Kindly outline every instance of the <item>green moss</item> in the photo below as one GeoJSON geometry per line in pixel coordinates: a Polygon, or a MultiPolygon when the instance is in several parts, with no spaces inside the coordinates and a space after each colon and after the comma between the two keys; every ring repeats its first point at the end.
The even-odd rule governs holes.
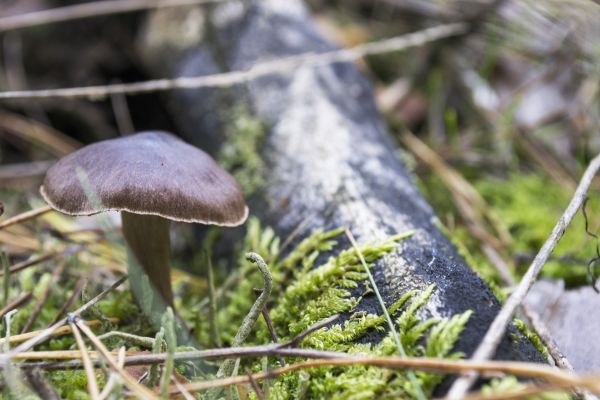
{"type": "MultiPolygon", "coordinates": [[[[289,340],[313,324],[336,313],[347,313],[348,319],[317,331],[306,337],[301,346],[319,349],[344,351],[355,354],[384,355],[397,354],[397,348],[391,337],[386,336],[387,324],[382,314],[359,311],[363,297],[374,295],[354,247],[335,251],[338,237],[344,230],[316,231],[294,246],[285,256],[281,254],[280,240],[271,228],[261,226],[257,219],[251,218],[247,225],[247,234],[238,254],[251,250],[259,252],[269,264],[273,277],[273,292],[269,306],[271,318],[281,340],[289,340]],[[376,345],[360,344],[362,339],[371,332],[380,332],[384,340],[376,345]],[[324,259],[318,255],[332,251],[332,256],[324,259]]],[[[352,366],[347,368],[332,367],[318,368],[279,377],[270,381],[270,398],[288,399],[292,393],[301,394],[306,398],[371,398],[412,397],[412,388],[404,372],[364,366],[352,366]]],[[[406,293],[388,308],[407,352],[412,356],[458,357],[450,351],[470,314],[446,318],[428,318],[421,312],[435,289],[431,287],[423,291],[406,293]]],[[[217,315],[223,343],[229,343],[255,299],[252,288],[262,286],[262,278],[253,264],[241,256],[236,262],[237,283],[223,292],[217,315]]],[[[84,314],[84,318],[105,320],[109,317],[121,318],[117,327],[106,325],[98,328],[99,333],[115,330],[153,337],[150,326],[143,327],[137,317],[138,313],[127,289],[112,292],[84,314]]],[[[81,371],[55,371],[46,375],[61,397],[69,399],[88,398],[85,373],[81,371]]],[[[50,282],[50,274],[41,268],[22,271],[12,277],[11,296],[25,289],[35,290],[38,296],[50,282]],[[41,284],[33,285],[38,279],[41,284]]],[[[358,245],[369,266],[396,249],[404,234],[358,245]]],[[[38,326],[46,326],[55,316],[57,311],[71,294],[70,290],[52,292],[38,321],[38,326]]],[[[76,348],[72,335],[68,335],[51,339],[39,349],[63,350],[76,348]]],[[[257,344],[273,342],[261,318],[246,343],[257,344]]],[[[206,370],[191,362],[177,364],[178,371],[193,379],[206,378],[206,370]]],[[[202,313],[192,307],[201,302],[203,293],[190,293],[181,314],[186,317],[202,313]]],[[[416,373],[421,386],[430,393],[442,377],[434,374],[416,373]]],[[[32,304],[17,313],[12,331],[18,331],[30,313],[32,304]]],[[[201,349],[208,345],[207,323],[198,324],[201,349]]],[[[242,366],[257,370],[264,369],[263,360],[247,359],[242,366]]],[[[96,294],[98,289],[92,283],[84,291],[81,302],[96,294]]],[[[279,361],[271,357],[266,365],[270,368],[276,367],[279,361]]],[[[77,276],[68,278],[64,286],[73,287],[77,276]]],[[[104,383],[104,375],[98,374],[100,388],[104,383]]]]}
{"type": "MultiPolygon", "coordinates": [[[[314,368],[308,371],[310,379],[305,385],[306,398],[360,399],[383,398],[413,398],[413,390],[405,372],[366,366],[351,366],[346,368],[336,367],[314,368]]],[[[417,357],[421,356],[458,358],[460,354],[450,354],[451,349],[471,314],[467,313],[448,319],[431,318],[424,320],[417,317],[417,312],[426,304],[434,289],[433,285],[418,296],[413,291],[407,294],[390,307],[389,312],[398,316],[395,322],[408,355],[417,357]]],[[[384,331],[385,319],[380,316],[369,314],[357,313],[345,322],[322,329],[312,334],[303,342],[303,346],[311,348],[345,351],[351,354],[362,354],[376,356],[387,356],[397,354],[397,348],[391,335],[387,335],[380,343],[374,346],[357,343],[359,339],[373,329],[384,331]]],[[[296,380],[289,377],[278,379],[270,391],[272,398],[290,398],[290,393],[294,393],[301,382],[300,375],[296,373],[296,380]]],[[[429,395],[442,379],[441,375],[418,372],[417,377],[422,387],[429,395]]]]}
{"type": "Polygon", "coordinates": [[[242,187],[246,195],[250,196],[263,185],[266,168],[263,160],[259,153],[260,148],[265,132],[265,128],[261,120],[253,117],[245,107],[240,107],[235,109],[229,119],[229,123],[226,129],[226,134],[228,138],[223,145],[218,156],[219,163],[226,169],[233,174],[242,187]]]}
{"type": "MultiPolygon", "coordinates": [[[[259,251],[268,262],[273,276],[273,290],[270,305],[270,317],[281,341],[290,340],[316,323],[337,313],[351,313],[346,320],[311,333],[301,343],[302,347],[382,356],[397,354],[397,348],[391,336],[386,335],[386,321],[381,313],[373,314],[357,310],[364,296],[373,295],[355,248],[343,249],[317,264],[321,253],[333,250],[337,243],[335,239],[344,230],[316,231],[298,244],[284,258],[279,255],[279,240],[271,229],[262,227],[257,219],[249,219],[248,232],[241,254],[247,251],[259,251]],[[359,340],[371,332],[380,332],[385,336],[378,345],[361,344],[359,340]]],[[[270,381],[269,396],[274,399],[288,399],[294,394],[302,394],[297,398],[351,398],[356,399],[413,397],[413,391],[405,372],[364,366],[316,368],[283,376],[270,381]]],[[[410,356],[459,357],[451,351],[469,317],[469,312],[450,318],[424,318],[420,312],[436,288],[432,286],[421,292],[413,291],[405,294],[389,307],[388,311],[393,318],[406,351],[410,356]]],[[[239,281],[227,295],[224,306],[218,309],[218,321],[224,343],[229,342],[255,299],[251,288],[262,286],[261,278],[255,267],[240,258],[239,281]]],[[[358,244],[369,266],[385,255],[396,249],[403,236],[399,235],[368,243],[358,244]]],[[[272,341],[261,318],[247,344],[268,343],[272,341]]],[[[435,374],[417,373],[418,380],[427,393],[431,393],[443,377],[435,374]]],[[[244,361],[254,372],[264,369],[262,361],[244,361]]],[[[272,358],[271,367],[277,366],[279,362],[272,358]]]]}
{"type": "MultiPolygon", "coordinates": [[[[526,388],[526,384],[519,382],[513,375],[498,379],[493,379],[490,383],[483,386],[481,390],[483,395],[493,395],[513,393],[526,388]]],[[[525,397],[526,400],[568,400],[572,398],[568,394],[559,392],[548,392],[538,395],[525,397]]]]}
{"type": "Polygon", "coordinates": [[[514,323],[516,327],[520,330],[527,339],[529,339],[536,348],[544,357],[548,362],[549,358],[549,354],[547,349],[538,334],[530,330],[524,322],[518,318],[515,318],[514,323]]]}
{"type": "MultiPolygon", "coordinates": [[[[510,231],[514,239],[514,244],[508,251],[510,256],[520,256],[517,272],[522,273],[546,240],[570,200],[572,193],[547,178],[535,175],[515,174],[505,179],[487,179],[479,181],[476,186],[495,212],[510,231]]],[[[595,254],[595,240],[586,234],[584,216],[579,212],[553,252],[551,257],[542,271],[543,277],[564,279],[568,287],[587,284],[587,263],[595,254]]],[[[600,198],[592,193],[587,206],[590,226],[594,229],[600,224],[600,198]]]]}
{"type": "MultiPolygon", "coordinates": [[[[46,372],[45,376],[55,389],[61,398],[69,400],[86,400],[90,398],[87,388],[87,378],[86,373],[82,370],[65,370],[63,371],[58,371],[46,372]]],[[[105,383],[105,376],[101,373],[97,373],[96,377],[99,387],[103,387],[105,383]]]]}
{"type": "MultiPolygon", "coordinates": [[[[475,187],[488,203],[490,210],[512,235],[513,242],[502,254],[505,260],[511,261],[516,267],[510,271],[516,279],[523,274],[547,238],[569,202],[572,195],[571,191],[562,187],[547,177],[530,174],[512,174],[505,178],[482,176],[475,180],[475,187]]],[[[438,177],[433,175],[423,175],[418,181],[420,188],[434,207],[444,224],[441,228],[473,269],[487,282],[501,301],[506,297],[507,291],[501,287],[506,286],[496,270],[481,250],[481,243],[470,234],[466,227],[462,225],[452,202],[452,197],[438,177]]],[[[595,256],[596,240],[586,234],[584,216],[580,212],[567,230],[542,271],[542,276],[555,279],[564,279],[568,288],[588,284],[588,275],[587,262],[595,256]]],[[[590,229],[595,232],[600,224],[600,197],[590,192],[587,208],[590,229]]]]}

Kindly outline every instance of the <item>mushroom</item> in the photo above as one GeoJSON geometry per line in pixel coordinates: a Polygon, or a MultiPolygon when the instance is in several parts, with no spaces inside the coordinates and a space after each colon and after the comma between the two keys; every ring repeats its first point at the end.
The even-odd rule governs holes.
{"type": "Polygon", "coordinates": [[[173,306],[173,296],[171,288],[169,259],[170,253],[169,224],[171,220],[192,223],[225,226],[238,226],[246,220],[248,211],[241,188],[235,179],[223,169],[206,153],[165,132],[145,132],[130,136],[98,142],[87,146],[64,157],[48,170],[40,191],[46,202],[53,208],[63,213],[76,216],[91,215],[112,210],[121,212],[123,234],[130,250],[128,268],[131,289],[138,303],[146,302],[138,275],[140,266],[148,277],[150,283],[164,301],[161,306],[156,304],[161,301],[155,295],[152,304],[152,310],[163,309],[165,305],[173,306]]]}

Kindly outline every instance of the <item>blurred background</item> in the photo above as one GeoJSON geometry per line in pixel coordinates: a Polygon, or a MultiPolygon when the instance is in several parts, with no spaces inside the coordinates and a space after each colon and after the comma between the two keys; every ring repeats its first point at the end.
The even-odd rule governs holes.
{"type": "MultiPolygon", "coordinates": [[[[600,150],[600,109],[599,105],[600,63],[600,4],[587,0],[422,1],[404,0],[310,1],[307,5],[322,33],[339,46],[350,47],[450,22],[465,22],[470,30],[466,35],[434,42],[404,51],[367,57],[358,64],[375,86],[378,105],[395,137],[399,156],[403,158],[453,240],[471,259],[472,266],[490,282],[502,287],[520,274],[534,256],[564,208],[586,163],[600,150]],[[493,264],[500,264],[507,275],[502,277],[493,264]]],[[[0,0],[0,87],[2,91],[70,87],[149,80],[145,64],[149,10],[115,14],[11,30],[10,16],[74,4],[78,2],[43,0],[0,0]]],[[[163,92],[130,96],[118,95],[92,99],[6,100],[0,102],[0,192],[6,215],[14,215],[38,200],[37,187],[51,162],[84,144],[147,129],[162,129],[177,132],[165,105],[163,92]]],[[[595,255],[596,241],[585,233],[585,219],[579,215],[545,269],[545,275],[564,279],[569,288],[591,283],[587,264],[595,255]]],[[[590,233],[595,232],[600,222],[597,184],[587,205],[590,233]]],[[[177,29],[192,32],[198,28],[184,23],[198,5],[178,8],[183,22],[177,29]]]]}

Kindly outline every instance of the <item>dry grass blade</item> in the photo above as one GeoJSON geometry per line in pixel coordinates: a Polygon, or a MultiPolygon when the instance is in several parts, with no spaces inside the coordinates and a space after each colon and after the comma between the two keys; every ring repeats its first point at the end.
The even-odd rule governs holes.
{"type": "Polygon", "coordinates": [[[455,36],[465,33],[468,26],[462,23],[455,23],[441,25],[404,35],[368,43],[345,49],[331,51],[318,54],[309,53],[258,63],[246,70],[239,70],[211,75],[152,80],[142,82],[71,88],[0,92],[0,99],[30,99],[53,98],[91,98],[96,99],[119,93],[128,94],[136,94],[178,89],[189,89],[205,87],[228,87],[253,80],[257,78],[273,74],[288,74],[302,67],[313,67],[340,62],[350,62],[358,60],[368,55],[388,53],[403,50],[412,47],[418,47],[430,42],[455,36]]]}
{"type": "MultiPolygon", "coordinates": [[[[276,356],[312,358],[316,360],[304,362],[262,373],[253,375],[253,379],[260,380],[307,368],[325,366],[347,366],[366,365],[394,369],[408,368],[429,371],[448,373],[459,373],[467,371],[476,371],[483,374],[496,374],[501,373],[544,380],[560,387],[581,387],[600,394],[600,374],[580,375],[571,371],[567,371],[540,364],[521,362],[454,360],[429,358],[375,357],[352,355],[346,353],[303,349],[284,349],[277,345],[268,345],[180,352],[174,354],[174,359],[178,361],[204,359],[216,359],[226,357],[249,357],[276,356]]],[[[186,389],[190,391],[250,382],[247,376],[236,376],[236,377],[220,380],[199,382],[185,385],[186,389]]],[[[145,365],[164,362],[168,354],[136,354],[126,356],[125,365],[145,365]]],[[[79,368],[83,365],[79,359],[65,363],[54,363],[42,365],[38,363],[28,363],[16,364],[21,368],[46,368],[50,369],[79,368]]],[[[73,358],[81,358],[80,351],[60,352],[47,353],[48,358],[56,358],[68,355],[73,358]]],[[[37,357],[45,352],[31,352],[30,356],[37,357]]],[[[171,393],[177,392],[179,388],[171,387],[171,393]]],[[[98,354],[92,353],[92,359],[98,354]]]]}
{"type": "Polygon", "coordinates": [[[29,292],[20,296],[20,297],[13,301],[7,304],[1,309],[0,310],[0,318],[2,318],[8,313],[13,310],[18,308],[27,303],[32,299],[32,294],[33,293],[29,292]]]}
{"type": "Polygon", "coordinates": [[[336,314],[317,322],[311,326],[291,340],[281,345],[281,347],[293,347],[298,345],[308,336],[319,329],[323,328],[337,320],[340,316],[340,314],[336,314]]]}
{"type": "Polygon", "coordinates": [[[82,320],[78,320],[75,324],[88,338],[96,348],[100,354],[104,357],[110,366],[112,368],[118,372],[122,378],[126,386],[135,393],[136,396],[145,400],[158,398],[150,390],[143,386],[122,367],[117,362],[112,355],[104,345],[90,329],[85,324],[82,320]]]}
{"type": "Polygon", "coordinates": [[[250,381],[251,386],[255,393],[258,399],[260,400],[264,399],[264,395],[261,389],[258,385],[252,374],[251,370],[247,367],[245,369],[246,375],[250,381]]]}
{"type": "Polygon", "coordinates": [[[575,189],[576,183],[569,173],[560,163],[556,154],[550,154],[541,144],[537,143],[530,137],[523,132],[518,132],[515,136],[518,142],[531,157],[531,159],[535,161],[558,183],[562,186],[571,191],[575,189]]]}
{"type": "MultiPolygon", "coordinates": [[[[23,342],[27,340],[35,337],[44,331],[38,330],[36,331],[28,332],[17,335],[13,335],[8,339],[8,343],[11,345],[23,342]]],[[[71,333],[71,326],[63,326],[59,328],[53,333],[49,336],[54,337],[65,335],[71,333]]],[[[88,326],[93,327],[100,326],[103,322],[98,320],[93,320],[88,322],[88,326]]],[[[6,341],[6,338],[0,338],[0,347],[3,346],[6,341]]],[[[110,323],[117,323],[119,319],[115,318],[109,318],[110,323]]]]}
{"type": "MultiPolygon", "coordinates": [[[[600,168],[600,155],[597,155],[590,163],[583,175],[571,200],[565,211],[558,221],[550,235],[536,256],[528,270],[515,290],[509,297],[499,313],[489,327],[485,336],[472,357],[473,361],[483,361],[493,356],[516,310],[524,299],[551,253],[585,200],[590,184],[600,168]]],[[[470,373],[455,381],[446,398],[461,400],[477,378],[477,373],[470,373]]]]}
{"type": "Polygon", "coordinates": [[[0,243],[7,251],[14,252],[24,253],[33,252],[39,251],[40,247],[40,241],[36,237],[30,236],[23,234],[15,234],[7,230],[0,230],[0,243]]]}
{"type": "MultiPolygon", "coordinates": [[[[350,230],[346,228],[345,232],[352,245],[353,248],[358,256],[360,261],[364,268],[365,272],[368,276],[371,287],[376,296],[387,322],[388,327],[397,347],[399,354],[403,357],[407,357],[407,355],[401,341],[395,326],[388,312],[387,308],[368,265],[365,260],[363,254],[358,246],[354,237],[350,230]]],[[[407,374],[415,394],[418,399],[426,399],[425,395],[416,376],[413,371],[408,371],[407,374]]]]}
{"type": "MultiPolygon", "coordinates": [[[[21,352],[11,357],[12,360],[81,360],[81,352],[78,350],[60,350],[52,351],[39,351],[21,352]]],[[[89,352],[91,360],[95,362],[98,361],[98,353],[94,351],[89,352]]],[[[113,355],[117,356],[117,353],[113,351],[113,355]]],[[[133,355],[136,353],[131,353],[128,355],[133,355]]],[[[83,364],[80,365],[82,368],[83,364]]]]}
{"type": "MultiPolygon", "coordinates": [[[[59,256],[71,254],[76,251],[79,247],[72,246],[60,252],[54,252],[29,260],[18,263],[13,265],[9,267],[10,274],[23,270],[32,266],[34,266],[53,259],[59,256]]],[[[0,271],[0,276],[4,275],[4,271],[0,271]]]]}
{"type": "MultiPolygon", "coordinates": [[[[279,343],[279,338],[276,332],[271,319],[270,316],[269,310],[267,306],[265,306],[262,311],[263,320],[266,324],[273,343],[279,343]]],[[[278,357],[281,366],[285,366],[286,364],[284,357],[278,357]]],[[[261,295],[263,290],[255,288],[254,291],[257,297],[261,295]]]]}
{"type": "MultiPolygon", "coordinates": [[[[100,394],[99,398],[102,400],[108,398],[117,383],[119,379],[118,374],[114,372],[111,372],[107,382],[100,394]]],[[[119,367],[123,368],[125,361],[125,347],[120,347],[117,357],[117,362],[119,367]]]]}
{"type": "Polygon", "coordinates": [[[2,130],[31,143],[38,145],[58,158],[75,151],[83,145],[71,137],[48,126],[34,120],[26,118],[20,115],[6,112],[0,112],[0,126],[2,130]]]}
{"type": "Polygon", "coordinates": [[[19,29],[73,20],[138,11],[163,7],[171,7],[211,3],[215,3],[223,0],[111,0],[107,1],[97,1],[35,12],[0,18],[0,32],[4,32],[19,29]]]}
{"type": "Polygon", "coordinates": [[[112,94],[110,98],[111,98],[111,105],[116,124],[119,132],[121,136],[125,136],[133,133],[136,131],[130,111],[128,105],[126,96],[122,94],[112,94]]]}
{"type": "Polygon", "coordinates": [[[195,400],[194,396],[192,396],[190,392],[186,389],[184,385],[177,380],[175,376],[172,376],[172,381],[179,391],[179,395],[180,394],[187,400],[195,400]]]}
{"type": "MultiPolygon", "coordinates": [[[[16,354],[27,351],[36,345],[42,342],[55,333],[60,328],[68,322],[66,317],[50,327],[42,331],[37,335],[27,340],[8,353],[0,354],[0,366],[5,363],[10,361],[16,354]]],[[[127,275],[114,282],[111,286],[104,290],[96,296],[73,312],[71,315],[79,315],[95,304],[113,290],[122,284],[127,279],[127,275]]]]}
{"type": "MultiPolygon", "coordinates": [[[[521,376],[526,376],[534,378],[541,378],[568,387],[583,387],[600,394],[599,375],[582,376],[543,365],[519,362],[498,362],[494,361],[482,362],[476,362],[464,360],[456,361],[441,359],[386,357],[379,358],[354,356],[346,359],[319,359],[301,362],[266,372],[256,373],[251,377],[244,375],[208,381],[196,382],[184,385],[188,391],[192,392],[217,387],[224,387],[237,384],[250,383],[251,379],[257,381],[300,370],[317,367],[346,366],[366,365],[393,369],[406,368],[415,368],[432,371],[454,372],[456,373],[471,370],[476,370],[481,373],[501,372],[521,376]]],[[[170,393],[177,393],[179,389],[175,386],[170,386],[170,393]]]]}
{"type": "Polygon", "coordinates": [[[87,384],[89,393],[92,400],[98,400],[100,395],[97,381],[94,368],[91,362],[89,354],[82,337],[77,326],[73,321],[68,321],[71,328],[80,352],[84,368],[87,378],[87,384]]]}
{"type": "Polygon", "coordinates": [[[10,226],[31,220],[51,211],[52,211],[52,208],[48,206],[44,206],[42,207],[28,211],[23,213],[7,219],[0,223],[0,230],[4,229],[10,226]]]}

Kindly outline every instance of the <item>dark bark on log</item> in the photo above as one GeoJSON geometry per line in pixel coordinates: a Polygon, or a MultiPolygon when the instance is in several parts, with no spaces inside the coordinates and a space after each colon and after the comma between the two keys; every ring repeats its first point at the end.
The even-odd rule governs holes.
{"type": "MultiPolygon", "coordinates": [[[[395,146],[380,118],[374,103],[372,89],[362,73],[353,64],[339,63],[327,66],[303,67],[289,74],[264,77],[226,91],[222,89],[179,90],[170,97],[171,109],[182,134],[191,142],[214,153],[222,142],[223,117],[239,104],[248,104],[253,112],[267,124],[268,132],[262,152],[268,166],[265,187],[251,199],[251,211],[285,237],[304,222],[301,237],[315,229],[331,229],[343,226],[349,227],[359,241],[367,241],[410,230],[416,231],[412,237],[401,242],[399,250],[383,259],[374,269],[375,279],[388,305],[410,289],[422,289],[435,282],[438,288],[426,307],[426,313],[436,316],[449,316],[469,310],[475,312],[455,349],[472,354],[500,307],[499,303],[487,286],[470,268],[436,226],[434,213],[417,189],[395,152],[395,146]]],[[[265,0],[253,5],[229,5],[215,8],[210,18],[213,24],[202,44],[178,53],[179,61],[167,65],[162,57],[147,58],[147,66],[158,75],[187,76],[212,74],[220,71],[245,69],[258,62],[308,52],[321,52],[334,48],[320,36],[300,3],[295,1],[265,0]]],[[[497,353],[498,359],[542,361],[542,357],[528,340],[512,328],[497,353]]],[[[374,296],[367,296],[359,308],[375,313],[381,312],[374,296]]],[[[374,332],[367,340],[375,342],[382,336],[374,332]]]]}

